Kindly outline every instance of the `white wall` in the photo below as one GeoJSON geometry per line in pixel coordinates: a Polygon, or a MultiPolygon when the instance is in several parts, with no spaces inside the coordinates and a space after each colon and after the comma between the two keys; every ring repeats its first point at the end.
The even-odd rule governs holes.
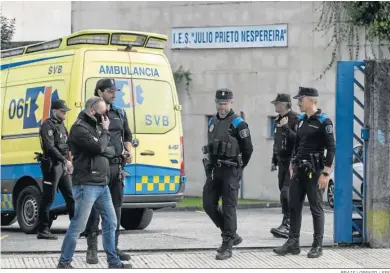
{"type": "Polygon", "coordinates": [[[3,1],[1,3],[3,15],[10,19],[15,18],[16,19],[14,36],[12,42],[30,41],[44,41],[53,39],[68,35],[71,33],[71,1],[3,1]]]}
{"type": "MultiPolygon", "coordinates": [[[[317,87],[320,93],[320,106],[334,121],[335,115],[335,65],[321,80],[317,79],[330,61],[332,48],[325,49],[333,33],[326,35],[313,31],[320,15],[316,8],[320,2],[143,2],[72,2],[72,29],[75,31],[94,28],[107,28],[153,32],[165,34],[171,39],[171,28],[177,27],[237,26],[246,25],[288,24],[288,48],[216,49],[172,50],[168,41],[165,52],[175,70],[181,65],[192,73],[191,97],[186,96],[185,91],[179,96],[183,109],[183,124],[184,128],[186,171],[188,175],[187,195],[200,195],[204,182],[204,173],[201,161],[202,156],[201,149],[206,140],[206,115],[215,114],[214,95],[218,88],[227,87],[233,90],[235,98],[234,108],[237,112],[244,111],[251,130],[254,147],[252,159],[244,173],[244,198],[250,198],[279,200],[279,192],[276,172],[269,173],[273,140],[268,137],[269,130],[267,116],[275,114],[271,102],[278,92],[296,93],[299,85],[317,87]],[[105,15],[101,16],[103,10],[105,15]]],[[[341,58],[349,59],[348,49],[341,51],[341,58]]],[[[365,58],[362,42],[360,58],[365,58]]],[[[295,101],[293,109],[298,110],[295,101]]]]}

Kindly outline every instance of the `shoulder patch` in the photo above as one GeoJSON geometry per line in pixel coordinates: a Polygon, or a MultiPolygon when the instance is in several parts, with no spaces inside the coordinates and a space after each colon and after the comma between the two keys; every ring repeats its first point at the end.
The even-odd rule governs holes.
{"type": "Polygon", "coordinates": [[[240,117],[239,116],[235,117],[232,121],[233,127],[235,128],[239,127],[237,126],[243,122],[245,121],[240,117]]]}
{"type": "Polygon", "coordinates": [[[305,113],[301,113],[298,117],[298,120],[303,120],[305,118],[306,114],[305,113]]]}
{"type": "Polygon", "coordinates": [[[323,123],[328,117],[329,116],[325,113],[321,113],[320,115],[317,115],[318,119],[320,122],[321,123],[323,123]]]}
{"type": "Polygon", "coordinates": [[[240,137],[242,138],[246,138],[250,136],[250,133],[248,128],[246,128],[242,130],[239,132],[240,137]]]}
{"type": "Polygon", "coordinates": [[[208,122],[208,125],[209,127],[213,125],[215,122],[216,117],[214,116],[210,118],[208,122]]]}
{"type": "Polygon", "coordinates": [[[333,125],[327,125],[325,128],[326,133],[331,134],[333,133],[333,125]]]}
{"type": "Polygon", "coordinates": [[[49,129],[51,130],[48,130],[48,134],[49,136],[53,136],[53,130],[49,129]]]}

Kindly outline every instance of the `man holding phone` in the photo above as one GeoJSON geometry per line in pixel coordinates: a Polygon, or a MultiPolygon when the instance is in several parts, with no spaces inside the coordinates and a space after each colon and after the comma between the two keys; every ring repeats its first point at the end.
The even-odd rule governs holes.
{"type": "MultiPolygon", "coordinates": [[[[132,159],[131,154],[131,148],[132,134],[128,124],[127,116],[124,110],[115,106],[114,104],[117,89],[114,79],[101,79],[97,82],[94,95],[100,97],[105,101],[107,108],[105,115],[109,119],[110,123],[109,129],[110,139],[109,146],[113,146],[115,153],[114,157],[109,158],[110,170],[110,177],[109,186],[115,211],[117,218],[117,227],[115,235],[115,247],[121,261],[128,261],[131,259],[130,255],[118,249],[118,240],[120,233],[121,211],[123,200],[123,193],[124,181],[123,168],[126,163],[131,163],[132,159]]],[[[85,232],[87,239],[87,246],[88,244],[86,258],[88,264],[98,264],[97,250],[97,237],[99,230],[98,226],[100,220],[98,211],[93,208],[90,215],[85,232]]]]}

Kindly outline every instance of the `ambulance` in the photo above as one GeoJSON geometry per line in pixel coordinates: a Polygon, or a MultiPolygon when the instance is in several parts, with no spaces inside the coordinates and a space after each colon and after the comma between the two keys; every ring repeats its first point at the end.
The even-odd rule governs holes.
{"type": "MultiPolygon", "coordinates": [[[[22,231],[26,233],[36,233],[38,224],[40,203],[42,198],[42,175],[39,164],[34,160],[35,152],[40,152],[39,128],[43,121],[51,116],[51,102],[62,98],[72,110],[67,113],[66,126],[69,131],[88,98],[93,96],[96,82],[102,78],[114,78],[119,89],[116,96],[115,105],[125,110],[133,136],[133,162],[124,167],[127,174],[125,181],[121,226],[126,230],[143,229],[150,225],[154,210],[174,206],[183,199],[186,181],[184,169],[184,149],[181,110],[170,64],[163,52],[168,37],[159,34],[118,30],[84,30],[52,41],[1,51],[1,179],[1,226],[12,225],[17,220],[22,231]]],[[[67,214],[64,200],[61,194],[57,193],[51,209],[51,220],[55,220],[57,216],[67,214]]]]}

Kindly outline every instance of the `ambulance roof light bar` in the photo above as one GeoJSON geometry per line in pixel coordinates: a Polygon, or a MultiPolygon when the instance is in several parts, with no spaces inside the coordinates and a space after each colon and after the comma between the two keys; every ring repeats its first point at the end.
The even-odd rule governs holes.
{"type": "Polygon", "coordinates": [[[111,45],[121,45],[134,47],[140,47],[144,46],[147,36],[141,34],[121,33],[114,33],[116,34],[112,34],[111,41],[111,45]]]}
{"type": "Polygon", "coordinates": [[[17,48],[1,51],[1,58],[6,58],[14,56],[22,55],[24,53],[25,47],[20,47],[22,48],[17,48]]]}
{"type": "Polygon", "coordinates": [[[61,44],[62,40],[63,39],[59,39],[51,41],[29,46],[27,46],[26,53],[31,53],[46,50],[59,48],[61,44]]]}
{"type": "Polygon", "coordinates": [[[146,48],[163,49],[164,49],[165,45],[167,41],[166,39],[158,38],[154,37],[150,37],[146,45],[146,48]]]}
{"type": "Polygon", "coordinates": [[[95,33],[97,34],[82,34],[68,39],[67,41],[67,45],[69,46],[73,45],[86,44],[108,45],[109,39],[109,34],[101,34],[95,33]]]}

